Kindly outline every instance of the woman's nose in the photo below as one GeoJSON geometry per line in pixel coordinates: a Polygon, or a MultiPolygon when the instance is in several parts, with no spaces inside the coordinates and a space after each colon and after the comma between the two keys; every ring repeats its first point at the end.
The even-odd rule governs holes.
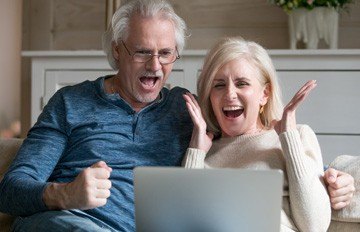
{"type": "Polygon", "coordinates": [[[236,99],[237,95],[236,93],[236,89],[233,87],[235,86],[229,85],[227,89],[226,90],[226,98],[227,100],[231,100],[236,99]]]}

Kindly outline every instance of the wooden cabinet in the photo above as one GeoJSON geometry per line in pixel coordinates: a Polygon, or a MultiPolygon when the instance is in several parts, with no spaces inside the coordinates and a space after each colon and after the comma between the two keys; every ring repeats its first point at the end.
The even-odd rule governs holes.
{"type": "Polygon", "coordinates": [[[311,93],[306,101],[301,105],[297,111],[297,123],[310,125],[316,133],[321,147],[325,164],[329,163],[337,156],[343,154],[360,155],[360,125],[358,121],[360,110],[358,107],[360,98],[360,50],[300,50],[290,51],[287,53],[274,50],[270,52],[277,70],[285,104],[291,99],[296,91],[308,80],[317,80],[318,85],[311,93]]]}
{"type": "MultiPolygon", "coordinates": [[[[360,155],[360,126],[357,119],[360,114],[359,102],[360,98],[360,50],[342,50],[270,50],[269,52],[277,69],[285,103],[291,99],[293,95],[307,80],[316,79],[318,85],[298,111],[297,116],[298,123],[310,125],[317,134],[323,153],[324,163],[330,163],[337,155],[344,154],[360,155]]],[[[100,76],[113,73],[102,51],[24,51],[23,56],[32,58],[32,75],[31,124],[35,123],[43,107],[54,93],[61,87],[78,83],[88,79],[95,79],[100,76]]],[[[197,78],[201,70],[206,50],[186,50],[174,65],[173,71],[166,85],[170,88],[174,86],[183,86],[195,94],[197,78]]]]}

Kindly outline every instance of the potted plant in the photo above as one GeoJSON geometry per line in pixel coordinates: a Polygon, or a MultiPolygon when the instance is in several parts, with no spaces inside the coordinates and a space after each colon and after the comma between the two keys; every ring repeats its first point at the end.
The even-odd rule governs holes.
{"type": "Polygon", "coordinates": [[[352,2],[352,0],[270,0],[271,3],[275,4],[283,9],[285,12],[290,13],[292,10],[302,8],[306,9],[311,10],[318,7],[325,7],[332,8],[338,11],[341,9],[345,8],[349,5],[347,4],[352,2]]]}
{"type": "Polygon", "coordinates": [[[345,9],[352,0],[270,0],[270,2],[282,8],[287,13],[289,18],[288,22],[289,26],[290,48],[292,49],[296,49],[297,40],[301,40],[306,44],[306,48],[311,49],[316,49],[320,39],[324,39],[325,43],[332,49],[336,49],[338,40],[338,21],[340,9],[345,9]]]}

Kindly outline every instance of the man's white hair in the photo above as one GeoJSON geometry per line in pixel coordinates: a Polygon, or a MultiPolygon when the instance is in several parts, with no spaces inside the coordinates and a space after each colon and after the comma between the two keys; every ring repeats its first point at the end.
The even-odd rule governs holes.
{"type": "Polygon", "coordinates": [[[172,21],[174,25],[175,29],[175,33],[176,45],[179,53],[181,53],[185,45],[185,39],[186,25],[183,19],[178,16],[175,12],[171,4],[164,0],[132,0],[117,9],[112,18],[111,24],[107,30],[104,34],[102,40],[103,49],[107,56],[108,61],[110,65],[114,70],[118,70],[118,65],[114,57],[112,46],[113,41],[116,45],[121,40],[126,40],[128,36],[130,19],[133,15],[138,14],[145,17],[150,17],[155,16],[159,14],[163,17],[172,21]]]}

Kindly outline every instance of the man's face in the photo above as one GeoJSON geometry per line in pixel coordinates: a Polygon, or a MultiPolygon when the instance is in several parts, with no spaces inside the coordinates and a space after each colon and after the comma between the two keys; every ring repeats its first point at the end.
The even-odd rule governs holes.
{"type": "Polygon", "coordinates": [[[120,40],[115,47],[115,58],[118,54],[119,69],[118,76],[120,84],[117,88],[122,98],[124,99],[137,111],[149,104],[157,98],[168,77],[172,70],[173,64],[162,65],[157,56],[153,56],[150,60],[144,63],[135,63],[125,48],[125,45],[132,56],[136,52],[142,53],[143,52],[154,54],[162,54],[167,52],[176,50],[175,32],[173,23],[169,20],[163,19],[157,16],[146,18],[136,15],[130,20],[128,37],[124,41],[123,45],[120,40]]]}

